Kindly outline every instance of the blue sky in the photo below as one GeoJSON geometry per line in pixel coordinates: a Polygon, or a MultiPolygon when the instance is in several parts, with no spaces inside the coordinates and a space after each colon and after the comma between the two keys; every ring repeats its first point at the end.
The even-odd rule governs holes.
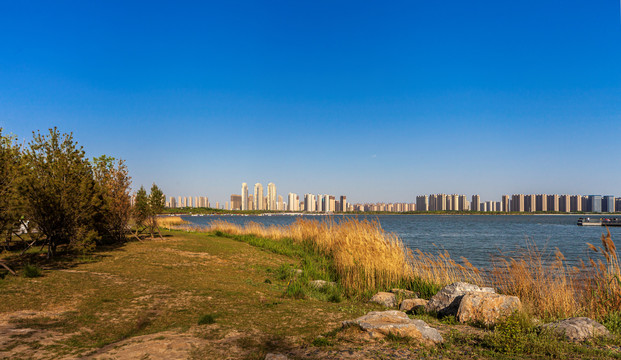
{"type": "Polygon", "coordinates": [[[0,2],[0,126],[26,140],[34,130],[58,126],[62,131],[71,132],[91,157],[106,154],[127,160],[135,187],[156,182],[169,195],[208,195],[210,200],[223,202],[244,183],[274,182],[280,192],[345,194],[352,202],[413,201],[417,194],[441,193],[480,194],[484,200],[496,200],[504,193],[596,193],[621,195],[621,21],[618,1],[445,1],[363,2],[317,1],[147,2],[97,1],[0,2]]]}

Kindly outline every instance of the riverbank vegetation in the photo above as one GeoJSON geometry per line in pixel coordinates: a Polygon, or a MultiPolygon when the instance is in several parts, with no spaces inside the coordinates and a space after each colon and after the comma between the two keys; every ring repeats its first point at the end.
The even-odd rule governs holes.
{"type": "Polygon", "coordinates": [[[458,281],[463,281],[496,288],[503,293],[520,297],[528,313],[543,319],[553,319],[571,316],[589,316],[604,321],[619,321],[621,305],[621,283],[620,268],[615,245],[609,233],[602,235],[600,247],[590,245],[593,257],[589,263],[582,263],[581,267],[567,267],[564,256],[557,250],[554,259],[548,259],[535,245],[529,245],[519,257],[497,257],[491,271],[483,271],[475,267],[463,256],[458,263],[446,251],[435,254],[407,249],[395,234],[385,232],[376,221],[346,219],[338,222],[331,220],[323,221],[299,219],[292,224],[285,226],[265,226],[255,223],[242,226],[222,221],[216,221],[203,231],[219,232],[236,236],[249,236],[305,244],[334,261],[335,277],[348,296],[366,294],[395,287],[404,287],[424,295],[434,293],[443,286],[458,281]]]}

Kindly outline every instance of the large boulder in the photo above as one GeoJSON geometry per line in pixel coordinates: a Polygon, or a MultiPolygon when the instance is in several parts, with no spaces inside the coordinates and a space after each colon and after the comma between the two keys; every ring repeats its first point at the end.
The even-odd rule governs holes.
{"type": "Polygon", "coordinates": [[[467,292],[462,298],[456,316],[457,320],[462,323],[469,322],[478,322],[487,325],[495,324],[500,319],[510,316],[513,312],[521,309],[521,303],[518,297],[502,295],[494,293],[484,292],[467,292]]]}
{"type": "Polygon", "coordinates": [[[400,311],[404,311],[406,312],[414,310],[415,308],[422,307],[424,308],[425,306],[428,302],[428,300],[420,299],[406,299],[401,302],[399,309],[400,311]]]}
{"type": "Polygon", "coordinates": [[[395,307],[397,306],[397,302],[395,294],[387,292],[379,292],[373,296],[369,301],[372,302],[377,303],[386,307],[390,308],[395,307]]]}
{"type": "Polygon", "coordinates": [[[363,330],[369,333],[373,338],[382,338],[390,333],[397,335],[419,340],[425,343],[433,344],[442,342],[443,338],[437,330],[431,327],[422,320],[411,319],[403,312],[395,310],[390,310],[386,311],[374,311],[367,314],[354,320],[342,321],[343,327],[357,325],[363,330]]]}
{"type": "Polygon", "coordinates": [[[477,292],[496,293],[492,288],[484,287],[482,288],[476,285],[463,282],[458,282],[446,286],[430,299],[426,306],[426,310],[430,312],[435,312],[441,316],[456,315],[462,298],[466,293],[477,292]]]}
{"type": "Polygon", "coordinates": [[[601,324],[596,321],[586,317],[574,317],[556,322],[542,325],[542,327],[565,336],[567,340],[574,341],[583,341],[592,337],[609,336],[610,332],[601,324]]]}

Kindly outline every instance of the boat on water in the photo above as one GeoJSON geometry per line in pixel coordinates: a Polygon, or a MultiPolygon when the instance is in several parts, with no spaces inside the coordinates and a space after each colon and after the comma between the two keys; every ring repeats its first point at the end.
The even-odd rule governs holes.
{"type": "Polygon", "coordinates": [[[621,219],[619,218],[588,218],[590,217],[582,218],[582,217],[578,219],[577,224],[579,226],[621,226],[621,219]]]}

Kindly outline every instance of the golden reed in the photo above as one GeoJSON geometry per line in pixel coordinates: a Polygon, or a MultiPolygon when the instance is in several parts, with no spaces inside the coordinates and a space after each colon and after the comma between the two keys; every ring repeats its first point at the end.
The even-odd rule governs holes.
{"type": "Polygon", "coordinates": [[[332,257],[341,283],[348,294],[364,293],[418,280],[442,286],[458,281],[462,281],[494,287],[503,293],[520,297],[527,311],[533,315],[549,318],[583,315],[599,318],[616,309],[621,309],[621,273],[615,246],[609,232],[601,237],[602,247],[588,246],[603,259],[584,264],[580,268],[567,266],[563,255],[558,249],[552,262],[533,244],[527,244],[526,250],[517,257],[503,257],[497,258],[491,271],[484,274],[465,258],[461,257],[461,264],[454,261],[445,250],[434,254],[406,248],[399,236],[384,231],[377,221],[346,219],[337,222],[330,218],[325,221],[309,220],[300,218],[291,224],[266,226],[252,222],[242,226],[223,221],[214,221],[205,231],[220,231],[234,235],[250,235],[277,240],[287,238],[297,242],[308,242],[315,250],[332,257]]]}

